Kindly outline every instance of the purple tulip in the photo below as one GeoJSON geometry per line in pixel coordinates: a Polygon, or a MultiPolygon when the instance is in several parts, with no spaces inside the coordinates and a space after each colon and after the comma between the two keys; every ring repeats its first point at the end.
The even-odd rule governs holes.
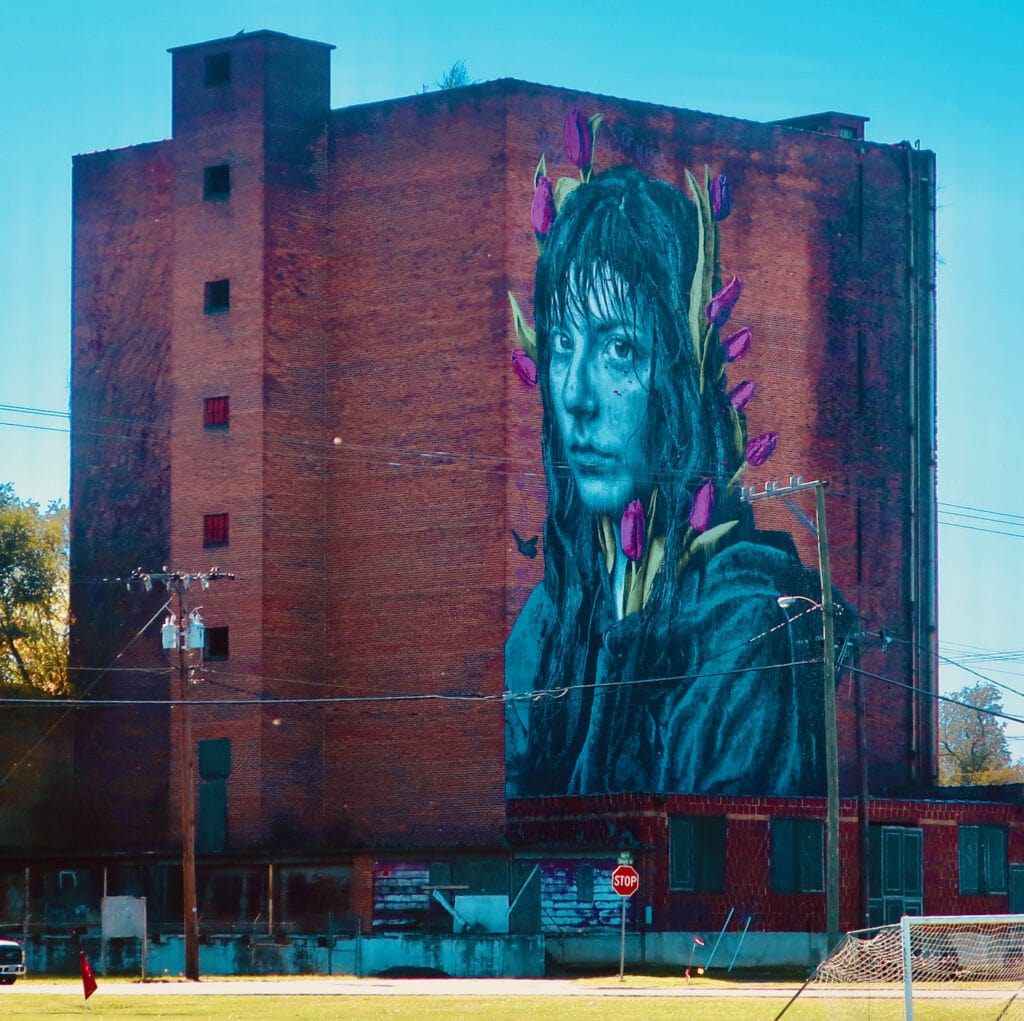
{"type": "Polygon", "coordinates": [[[722,343],[725,353],[725,357],[728,362],[733,362],[746,354],[750,347],[753,333],[749,327],[743,327],[726,337],[722,343]]]}
{"type": "Polygon", "coordinates": [[[709,195],[712,217],[715,222],[725,219],[731,211],[732,202],[731,191],[726,174],[720,174],[710,182],[709,195]]]}
{"type": "Polygon", "coordinates": [[[537,384],[537,367],[533,360],[521,349],[516,349],[512,355],[512,362],[515,373],[524,384],[530,387],[535,387],[537,384]]]}
{"type": "Polygon", "coordinates": [[[626,507],[620,525],[620,543],[623,551],[629,559],[637,562],[643,557],[646,525],[643,507],[639,500],[633,500],[626,507]]]}
{"type": "Polygon", "coordinates": [[[552,226],[555,215],[553,188],[551,179],[546,176],[541,176],[538,181],[531,205],[530,222],[536,232],[540,235],[546,235],[552,226]]]}
{"type": "Polygon", "coordinates": [[[706,307],[705,314],[708,321],[714,325],[720,327],[726,323],[735,305],[739,299],[742,287],[742,283],[739,277],[733,276],[721,290],[716,293],[706,307]]]}
{"type": "Polygon", "coordinates": [[[569,160],[576,166],[582,170],[588,170],[592,160],[592,137],[587,118],[574,106],[566,117],[564,128],[564,134],[566,150],[569,160]]]}
{"type": "Polygon", "coordinates": [[[752,466],[756,467],[765,463],[772,455],[776,448],[779,434],[775,432],[768,432],[757,436],[748,442],[745,453],[746,461],[752,466]]]}
{"type": "Polygon", "coordinates": [[[738,411],[742,411],[753,397],[756,390],[756,386],[754,382],[745,379],[729,392],[728,397],[731,405],[738,411]]]}
{"type": "Polygon", "coordinates": [[[714,507],[715,497],[713,484],[707,480],[697,492],[692,503],[689,515],[689,524],[697,532],[705,532],[709,525],[714,507]]]}

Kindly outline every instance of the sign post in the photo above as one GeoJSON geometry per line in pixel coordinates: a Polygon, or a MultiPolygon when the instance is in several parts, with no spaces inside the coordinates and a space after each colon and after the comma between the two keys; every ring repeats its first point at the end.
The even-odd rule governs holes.
{"type": "Polygon", "coordinates": [[[623,982],[624,976],[625,943],[626,933],[626,907],[628,898],[634,895],[639,890],[639,874],[632,864],[619,864],[613,871],[611,875],[611,883],[613,890],[621,897],[621,927],[620,966],[619,979],[623,982]]]}

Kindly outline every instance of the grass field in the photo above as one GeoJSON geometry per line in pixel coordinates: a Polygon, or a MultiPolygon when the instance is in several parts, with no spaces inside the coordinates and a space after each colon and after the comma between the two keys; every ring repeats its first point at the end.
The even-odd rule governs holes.
{"type": "Polygon", "coordinates": [[[89,1019],[209,1019],[215,1021],[262,1019],[269,1021],[325,1021],[337,1019],[404,1019],[426,1021],[461,1018],[494,1021],[563,1021],[638,1018],[655,1020],[680,1018],[685,1012],[686,1021],[771,1021],[785,1001],[742,1001],[722,999],[692,1000],[684,1004],[677,999],[587,997],[377,996],[124,996],[95,994],[85,1011],[80,997],[38,995],[0,998],[0,1010],[4,1018],[89,1019]]]}
{"type": "MultiPolygon", "coordinates": [[[[446,1019],[484,1019],[488,1021],[560,1021],[624,1019],[706,1021],[772,1021],[789,999],[793,985],[780,985],[778,992],[759,986],[756,997],[725,995],[744,983],[716,982],[686,984],[683,980],[645,977],[627,978],[626,987],[620,986],[617,976],[576,981],[578,995],[538,996],[508,995],[296,995],[277,993],[197,995],[160,990],[157,982],[145,994],[123,991],[124,980],[101,980],[100,990],[85,1004],[77,981],[67,980],[68,994],[26,993],[33,980],[22,981],[17,990],[0,990],[0,1017],[23,1019],[174,1019],[208,1019],[212,1021],[333,1021],[337,1019],[387,1019],[391,1021],[442,1021],[446,1019]],[[610,988],[621,994],[631,988],[671,988],[674,996],[606,995],[610,988]]],[[[785,1015],[785,1021],[902,1021],[903,1007],[901,998],[843,1000],[837,996],[826,1000],[802,996],[785,1015]]],[[[937,1000],[921,1002],[915,1009],[915,1021],[986,1021],[1024,1019],[1024,997],[1001,1014],[1007,1000],[976,1002],[937,1000]]]]}

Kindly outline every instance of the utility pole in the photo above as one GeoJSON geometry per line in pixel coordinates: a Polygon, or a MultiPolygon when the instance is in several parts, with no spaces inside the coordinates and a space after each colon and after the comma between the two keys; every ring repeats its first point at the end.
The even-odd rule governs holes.
{"type": "Polygon", "coordinates": [[[838,944],[840,908],[840,862],[839,839],[840,827],[839,778],[834,629],[834,604],[831,577],[825,501],[826,481],[804,482],[800,476],[792,476],[788,486],[781,486],[777,483],[767,483],[764,491],[759,493],[744,486],[740,496],[747,501],[784,496],[814,488],[816,499],[816,528],[822,597],[820,607],[822,614],[822,669],[825,759],[826,763],[826,924],[828,953],[838,944]]]}
{"type": "Polygon", "coordinates": [[[202,573],[172,572],[165,567],[161,572],[144,572],[138,569],[131,575],[150,590],[154,582],[164,584],[176,597],[176,614],[172,613],[163,623],[161,630],[163,649],[177,653],[177,689],[174,708],[177,712],[176,738],[179,763],[181,767],[180,822],[182,845],[183,922],[186,979],[199,981],[199,932],[196,885],[195,844],[195,786],[196,758],[191,735],[191,716],[189,702],[189,651],[204,649],[205,629],[197,608],[186,613],[185,593],[195,581],[205,590],[213,580],[234,580],[235,576],[215,569],[202,573]]]}

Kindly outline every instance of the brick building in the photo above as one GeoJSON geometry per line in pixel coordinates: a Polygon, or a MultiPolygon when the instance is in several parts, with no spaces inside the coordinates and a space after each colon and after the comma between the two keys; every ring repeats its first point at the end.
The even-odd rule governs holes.
{"type": "MultiPolygon", "coordinates": [[[[628,163],[683,188],[685,168],[728,174],[736,204],[720,230],[722,264],[744,281],[743,314],[756,339],[744,363],[760,394],[746,413],[752,432],[778,431],[776,455],[743,477],[755,489],[793,474],[828,481],[832,576],[863,634],[838,683],[843,927],[904,910],[1006,909],[1009,861],[1024,856],[1017,803],[942,803],[935,792],[934,161],[931,152],[864,140],[864,118],[832,114],[764,124],[505,80],[336,111],[329,107],[329,46],[268,31],[174,49],[172,138],[75,160],[72,548],[73,662],[99,671],[82,693],[101,704],[80,713],[75,762],[79,813],[71,839],[82,869],[108,868],[113,892],[145,892],[170,922],[175,918],[181,770],[172,726],[173,672],[155,634],[167,592],[110,584],[135,570],[229,570],[237,579],[187,594],[207,623],[205,658],[189,674],[198,780],[200,907],[211,924],[247,927],[259,912],[315,930],[327,910],[378,928],[452,925],[428,891],[438,888],[509,896],[511,930],[562,932],[617,924],[617,898],[606,897],[607,874],[622,849],[634,853],[644,881],[630,924],[652,932],[718,929],[730,906],[758,930],[821,931],[822,798],[637,790],[582,797],[505,798],[504,643],[544,565],[518,542],[541,531],[545,504],[538,393],[513,372],[508,291],[529,309],[537,251],[530,215],[539,152],[551,174],[575,172],[561,137],[570,110],[603,114],[594,169],[628,163]],[[948,880],[949,857],[958,846],[1000,859],[1003,877],[948,880]],[[905,889],[889,866],[907,854],[923,863],[905,889]]],[[[803,564],[817,566],[817,546],[799,499],[758,501],[757,528],[791,533],[803,564]]]]}

